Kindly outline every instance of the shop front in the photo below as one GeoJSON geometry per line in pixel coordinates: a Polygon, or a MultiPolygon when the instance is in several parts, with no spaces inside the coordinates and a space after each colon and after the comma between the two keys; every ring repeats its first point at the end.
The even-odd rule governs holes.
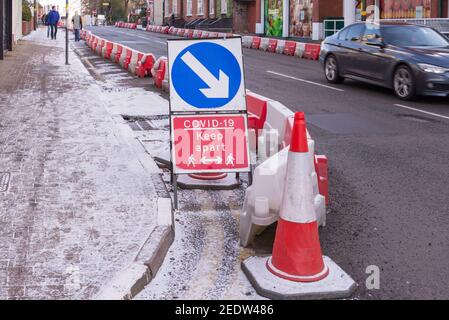
{"type": "Polygon", "coordinates": [[[442,12],[438,12],[439,6],[443,4],[443,2],[448,2],[437,0],[438,1],[426,0],[381,0],[380,11],[381,19],[414,19],[437,18],[441,18],[445,17],[439,15],[444,13],[442,12]]]}
{"type": "Polygon", "coordinates": [[[284,33],[283,26],[284,28],[284,19],[287,17],[284,17],[284,12],[283,8],[284,6],[284,2],[289,0],[265,0],[265,34],[268,36],[282,37],[284,33]]]}
{"type": "Polygon", "coordinates": [[[289,13],[289,36],[294,37],[305,37],[307,38],[312,37],[312,20],[313,4],[312,0],[290,0],[289,13]]]}
{"type": "Polygon", "coordinates": [[[266,6],[266,26],[265,30],[267,35],[298,38],[308,38],[312,40],[317,40],[322,39],[323,33],[323,21],[330,17],[342,18],[342,0],[265,0],[266,6]]]}

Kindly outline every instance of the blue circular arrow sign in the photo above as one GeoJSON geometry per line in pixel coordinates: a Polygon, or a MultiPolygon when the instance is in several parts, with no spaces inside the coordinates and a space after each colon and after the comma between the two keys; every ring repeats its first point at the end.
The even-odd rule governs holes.
{"type": "Polygon", "coordinates": [[[219,108],[227,104],[234,98],[238,91],[241,84],[242,78],[240,65],[235,57],[229,50],[222,46],[211,42],[205,42],[191,45],[180,52],[177,56],[172,67],[171,80],[174,88],[179,96],[187,103],[196,108],[219,108]]]}

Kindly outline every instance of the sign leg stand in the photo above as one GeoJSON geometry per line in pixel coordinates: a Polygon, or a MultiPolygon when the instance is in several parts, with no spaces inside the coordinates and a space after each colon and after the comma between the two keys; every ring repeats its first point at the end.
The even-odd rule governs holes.
{"type": "Polygon", "coordinates": [[[174,209],[177,210],[178,210],[178,192],[177,179],[177,175],[175,174],[173,174],[173,183],[174,201],[174,209]]]}

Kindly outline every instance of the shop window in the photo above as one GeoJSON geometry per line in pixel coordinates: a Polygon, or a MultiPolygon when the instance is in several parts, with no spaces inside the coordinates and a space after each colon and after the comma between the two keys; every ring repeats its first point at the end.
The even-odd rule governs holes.
{"type": "Polygon", "coordinates": [[[187,10],[185,11],[187,11],[186,15],[189,16],[193,15],[192,14],[192,0],[187,0],[186,7],[187,5],[187,10]]]}
{"type": "Polygon", "coordinates": [[[416,0],[412,1],[402,0],[381,0],[381,18],[386,19],[414,19],[431,18],[431,0],[416,0]]]}
{"type": "Polygon", "coordinates": [[[198,5],[197,14],[200,15],[204,15],[204,1],[202,0],[198,0],[197,5],[198,5]]]}
{"type": "MultiPolygon", "coordinates": [[[[312,0],[291,0],[289,5],[290,17],[289,22],[290,20],[289,30],[290,36],[303,37],[311,37],[312,33],[312,15],[313,5],[312,0]]],[[[279,8],[281,15],[282,13],[282,7],[279,8]]]]}
{"type": "Polygon", "coordinates": [[[221,14],[227,14],[227,0],[221,0],[221,14]]]}
{"type": "Polygon", "coordinates": [[[215,13],[215,0],[209,0],[209,13],[210,15],[214,15],[215,13]]]}
{"type": "Polygon", "coordinates": [[[177,6],[178,3],[176,2],[179,0],[173,0],[172,5],[172,12],[176,17],[178,13],[177,6]]]}

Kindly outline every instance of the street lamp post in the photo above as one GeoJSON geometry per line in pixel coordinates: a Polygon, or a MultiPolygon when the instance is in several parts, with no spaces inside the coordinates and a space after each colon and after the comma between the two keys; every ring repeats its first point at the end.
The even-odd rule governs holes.
{"type": "Polygon", "coordinates": [[[66,35],[65,52],[66,59],[65,64],[68,65],[69,65],[69,55],[68,51],[69,45],[69,37],[68,28],[69,20],[68,22],[69,16],[68,10],[69,8],[69,0],[66,0],[66,35]]]}
{"type": "Polygon", "coordinates": [[[37,6],[37,0],[34,0],[34,31],[36,31],[37,27],[37,21],[38,23],[37,15],[38,11],[37,6]]]}

